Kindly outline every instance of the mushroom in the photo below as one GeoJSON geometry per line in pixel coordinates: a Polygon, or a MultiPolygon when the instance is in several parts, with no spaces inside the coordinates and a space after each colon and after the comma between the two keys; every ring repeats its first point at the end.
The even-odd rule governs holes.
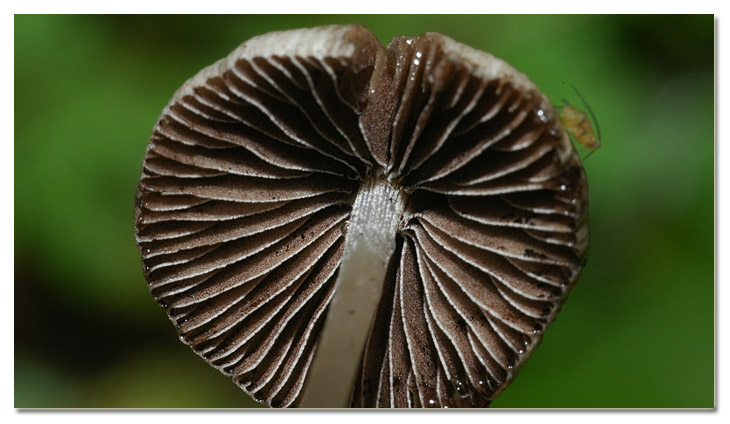
{"type": "Polygon", "coordinates": [[[385,49],[370,31],[360,26],[331,26],[265,34],[247,41],[223,59],[199,72],[175,93],[156,123],[145,155],[136,198],[136,238],[150,292],[165,309],[184,343],[258,401],[274,407],[485,407],[512,381],[558,313],[584,267],[588,240],[587,185],[581,163],[551,103],[528,78],[503,61],[432,32],[418,37],[396,37],[385,49]]]}

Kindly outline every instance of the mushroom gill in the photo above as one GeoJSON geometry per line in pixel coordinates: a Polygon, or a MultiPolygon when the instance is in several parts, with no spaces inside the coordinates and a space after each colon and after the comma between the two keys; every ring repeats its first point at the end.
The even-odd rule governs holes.
{"type": "Polygon", "coordinates": [[[586,178],[579,159],[549,100],[523,75],[504,62],[435,33],[394,39],[385,49],[368,29],[357,26],[331,26],[267,34],[253,38],[185,83],[166,106],[154,128],[143,163],[136,199],[136,237],[151,295],[166,309],[183,342],[258,401],[276,407],[485,407],[504,389],[533,351],[578,280],[585,261],[588,239],[586,178]]]}

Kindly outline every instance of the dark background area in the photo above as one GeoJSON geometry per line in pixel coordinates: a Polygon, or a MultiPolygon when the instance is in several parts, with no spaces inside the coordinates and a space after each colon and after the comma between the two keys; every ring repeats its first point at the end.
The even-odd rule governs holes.
{"type": "Polygon", "coordinates": [[[374,16],[20,16],[15,16],[14,268],[15,277],[14,406],[20,408],[255,407],[243,392],[178,341],[174,328],[147,291],[133,235],[133,195],[152,124],[176,89],[188,78],[251,37],[270,31],[337,23],[364,23],[386,44],[394,36],[436,31],[502,58],[530,77],[557,105],[563,97],[579,103],[569,84],[578,87],[598,117],[604,146],[585,162],[590,187],[591,247],[583,277],[541,345],[510,387],[493,403],[493,407],[666,408],[707,408],[715,405],[714,250],[714,21],[712,16],[374,16]]]}

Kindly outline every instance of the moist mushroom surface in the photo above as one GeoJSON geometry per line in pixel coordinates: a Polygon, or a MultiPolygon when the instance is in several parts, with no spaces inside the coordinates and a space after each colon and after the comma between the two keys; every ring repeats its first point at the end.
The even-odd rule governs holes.
{"type": "Polygon", "coordinates": [[[585,261],[588,239],[586,178],[579,159],[551,103],[528,78],[499,59],[434,33],[393,39],[386,48],[366,29],[358,26],[333,26],[266,34],[247,41],[227,57],[201,71],[178,90],[158,118],[145,155],[136,198],[136,237],[150,291],[177,327],[181,340],[258,401],[277,407],[485,407],[504,389],[533,351],[578,280],[585,261]]]}

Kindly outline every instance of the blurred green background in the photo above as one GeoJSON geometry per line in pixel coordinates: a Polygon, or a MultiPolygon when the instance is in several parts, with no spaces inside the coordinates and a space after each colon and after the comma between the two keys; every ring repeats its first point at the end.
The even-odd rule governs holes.
{"type": "Polygon", "coordinates": [[[329,16],[15,16],[15,259],[15,330],[14,349],[15,407],[255,407],[246,395],[182,344],[164,313],[148,294],[133,236],[134,191],[151,128],[174,91],[198,70],[224,56],[246,39],[270,31],[337,23],[366,24],[385,44],[394,36],[436,31],[502,58],[529,76],[557,104],[562,97],[578,102],[568,84],[576,85],[591,105],[600,123],[604,146],[584,163],[590,184],[591,246],[585,274],[542,344],[511,386],[493,403],[493,407],[555,408],[706,408],[715,406],[714,233],[714,16],[329,16]]]}

